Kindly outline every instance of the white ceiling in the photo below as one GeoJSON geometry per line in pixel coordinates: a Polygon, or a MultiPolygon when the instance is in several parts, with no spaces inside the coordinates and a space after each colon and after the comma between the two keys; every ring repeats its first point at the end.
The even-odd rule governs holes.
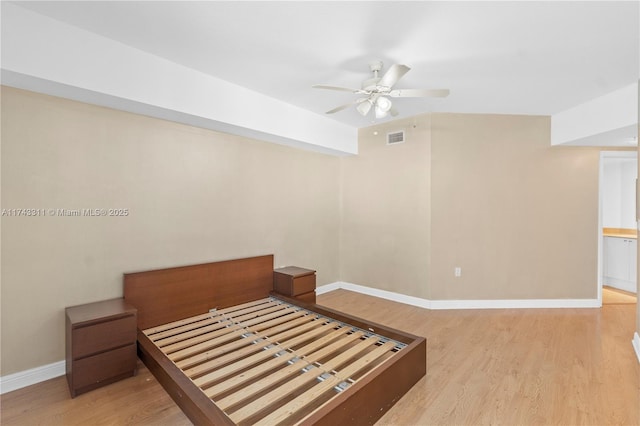
{"type": "MultiPolygon", "coordinates": [[[[355,99],[356,95],[310,88],[318,83],[358,88],[362,80],[369,76],[368,63],[378,58],[386,64],[403,63],[413,68],[395,88],[449,88],[452,94],[446,99],[394,99],[400,118],[426,112],[453,112],[551,115],[638,81],[640,74],[640,2],[433,2],[427,1],[327,2],[150,2],[48,2],[18,2],[20,6],[286,102],[320,114],[334,107],[355,99]]],[[[371,118],[363,118],[353,108],[332,115],[334,119],[354,127],[371,125],[371,118]]]]}

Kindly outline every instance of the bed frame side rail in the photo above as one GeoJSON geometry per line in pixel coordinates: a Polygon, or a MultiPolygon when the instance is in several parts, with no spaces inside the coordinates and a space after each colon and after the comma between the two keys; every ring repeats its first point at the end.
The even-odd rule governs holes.
{"type": "Polygon", "coordinates": [[[227,415],[214,404],[174,363],[170,361],[142,331],[138,329],[138,355],[150,371],[185,414],[195,425],[234,425],[227,415]]]}

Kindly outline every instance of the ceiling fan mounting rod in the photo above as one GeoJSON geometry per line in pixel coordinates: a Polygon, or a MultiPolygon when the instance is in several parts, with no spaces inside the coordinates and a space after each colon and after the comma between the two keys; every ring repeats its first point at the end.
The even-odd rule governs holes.
{"type": "Polygon", "coordinates": [[[381,61],[374,61],[369,63],[369,66],[371,71],[376,79],[379,78],[379,74],[378,74],[381,70],[383,66],[383,62],[381,61]]]}
{"type": "Polygon", "coordinates": [[[370,69],[373,72],[378,72],[382,69],[383,65],[383,62],[378,60],[377,61],[373,61],[369,63],[370,69]]]}
{"type": "Polygon", "coordinates": [[[381,78],[378,73],[382,70],[383,62],[378,60],[379,61],[373,61],[368,64],[373,75],[374,76],[363,81],[362,86],[362,90],[364,90],[370,94],[376,92],[378,92],[377,85],[381,78]]]}

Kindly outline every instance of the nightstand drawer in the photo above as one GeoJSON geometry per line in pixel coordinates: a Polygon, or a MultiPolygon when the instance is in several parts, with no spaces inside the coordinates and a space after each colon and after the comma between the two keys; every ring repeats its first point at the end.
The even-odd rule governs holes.
{"type": "Polygon", "coordinates": [[[131,345],[98,354],[75,361],[73,367],[73,388],[78,390],[80,394],[83,388],[93,385],[98,388],[104,380],[114,381],[111,379],[126,375],[133,375],[135,371],[137,362],[136,353],[136,343],[131,345]]]}
{"type": "Polygon", "coordinates": [[[72,351],[74,360],[80,358],[114,348],[136,342],[136,315],[130,315],[119,319],[108,321],[74,329],[72,339],[73,344],[72,351]]]}
{"type": "Polygon", "coordinates": [[[316,275],[309,275],[292,278],[291,276],[276,274],[275,287],[276,292],[289,296],[296,296],[300,294],[307,293],[315,290],[316,284],[316,275]]]}
{"type": "Polygon", "coordinates": [[[274,292],[287,296],[294,297],[298,295],[315,291],[316,285],[316,278],[315,271],[303,268],[292,266],[290,266],[274,270],[274,292]]]}
{"type": "Polygon", "coordinates": [[[123,298],[113,299],[69,307],[65,308],[66,318],[66,358],[66,374],[70,392],[72,397],[118,380],[135,375],[137,366],[137,310],[132,306],[126,303],[123,298]]]}

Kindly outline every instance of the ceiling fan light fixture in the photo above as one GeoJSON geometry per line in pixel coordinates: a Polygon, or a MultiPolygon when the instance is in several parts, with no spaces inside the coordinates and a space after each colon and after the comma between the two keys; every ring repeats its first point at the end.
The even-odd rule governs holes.
{"type": "Polygon", "coordinates": [[[388,98],[380,96],[376,101],[376,109],[378,109],[386,113],[387,112],[391,109],[392,105],[392,103],[388,98]]]}
{"type": "Polygon", "coordinates": [[[392,107],[392,102],[387,98],[382,96],[378,96],[375,101],[375,115],[377,119],[385,118],[388,114],[392,107]]]}
{"type": "Polygon", "coordinates": [[[376,118],[385,118],[389,113],[379,110],[381,109],[376,108],[376,118]]]}
{"type": "Polygon", "coordinates": [[[388,112],[382,110],[377,107],[375,109],[375,115],[376,119],[380,119],[385,118],[388,114],[388,112]]]}
{"type": "Polygon", "coordinates": [[[371,101],[367,99],[367,100],[358,104],[356,108],[359,113],[363,116],[366,116],[369,112],[372,106],[373,105],[371,101]]]}

